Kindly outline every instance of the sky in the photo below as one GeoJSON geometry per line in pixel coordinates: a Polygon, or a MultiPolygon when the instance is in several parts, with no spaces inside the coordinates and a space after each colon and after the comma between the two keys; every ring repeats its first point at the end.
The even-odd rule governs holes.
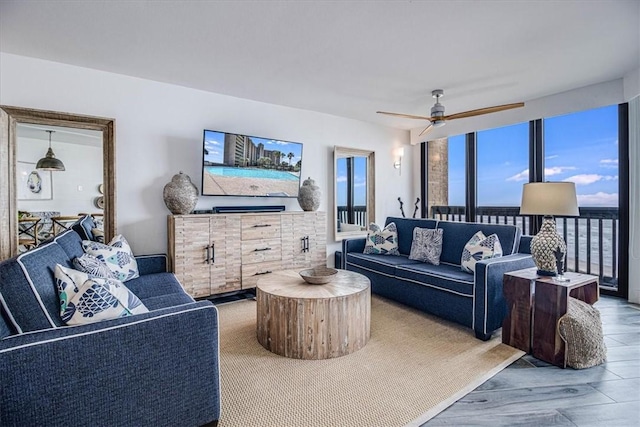
{"type": "MultiPolygon", "coordinates": [[[[575,183],[579,206],[590,207],[606,206],[618,207],[618,106],[614,105],[571,114],[544,119],[545,181],[570,181],[575,183]]],[[[477,206],[519,206],[521,202],[522,186],[528,182],[528,122],[477,132],[478,174],[477,189],[477,206]]],[[[465,197],[464,186],[465,161],[464,156],[464,135],[449,137],[449,204],[463,206],[465,197]]]]}
{"type": "MultiPolygon", "coordinates": [[[[222,132],[204,130],[204,148],[210,153],[204,156],[205,160],[215,163],[223,163],[224,139],[225,134],[222,132]]],[[[295,155],[291,160],[291,164],[294,165],[302,158],[302,144],[300,143],[261,138],[257,137],[250,137],[255,145],[264,144],[266,150],[278,150],[284,153],[285,155],[291,152],[295,155]]],[[[290,158],[286,157],[283,160],[288,163],[290,158]]]]}
{"type": "MultiPolygon", "coordinates": [[[[354,205],[366,205],[366,165],[367,157],[355,157],[354,164],[354,205]]],[[[336,185],[337,189],[336,196],[337,204],[341,206],[346,206],[347,176],[347,163],[345,158],[341,158],[337,160],[336,170],[336,185]]]]}

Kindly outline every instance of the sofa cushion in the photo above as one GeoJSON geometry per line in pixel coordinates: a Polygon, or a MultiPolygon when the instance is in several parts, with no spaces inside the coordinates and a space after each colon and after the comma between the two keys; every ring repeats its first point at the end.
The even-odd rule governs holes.
{"type": "Polygon", "coordinates": [[[387,217],[385,225],[394,222],[396,226],[398,235],[398,247],[400,254],[406,255],[410,254],[413,238],[413,230],[417,227],[422,228],[435,229],[439,221],[431,219],[416,219],[393,217],[387,217]]]}
{"type": "Polygon", "coordinates": [[[13,328],[18,332],[27,332],[51,328],[64,325],[59,316],[59,303],[54,276],[54,266],[59,264],[71,267],[71,260],[59,244],[52,241],[11,259],[3,261],[0,265],[0,298],[6,311],[7,317],[12,323],[13,328]]]}
{"type": "Polygon", "coordinates": [[[398,242],[397,231],[395,223],[388,223],[383,230],[376,223],[371,223],[368,228],[368,233],[366,239],[365,247],[363,253],[366,254],[390,255],[395,256],[399,255],[398,248],[398,242]]]}
{"type": "Polygon", "coordinates": [[[502,248],[499,239],[495,233],[487,237],[479,230],[467,243],[464,248],[461,259],[461,267],[462,271],[472,274],[475,272],[475,266],[477,262],[481,260],[494,258],[502,256],[502,248]]]}
{"type": "Polygon", "coordinates": [[[173,273],[164,272],[160,273],[147,274],[131,280],[127,282],[126,286],[144,302],[148,298],[164,295],[178,293],[184,293],[188,296],[184,291],[181,285],[173,273]]]}
{"type": "Polygon", "coordinates": [[[65,252],[68,255],[69,259],[73,259],[84,254],[81,237],[73,230],[66,230],[57,236],[53,239],[65,252]]]}
{"type": "Polygon", "coordinates": [[[92,233],[92,229],[96,227],[92,217],[89,215],[85,215],[73,224],[72,223],[71,227],[81,238],[81,240],[92,240],[93,238],[92,233]]]}
{"type": "Polygon", "coordinates": [[[142,300],[142,301],[149,310],[156,310],[164,308],[173,307],[180,305],[193,303],[194,301],[189,295],[184,292],[174,293],[164,295],[160,295],[146,298],[142,300]]]}
{"type": "Polygon", "coordinates": [[[460,265],[461,255],[465,245],[476,232],[481,231],[487,236],[492,234],[496,234],[500,240],[503,251],[503,255],[509,255],[513,253],[519,241],[521,232],[517,226],[507,225],[470,223],[443,221],[438,221],[438,228],[443,228],[443,248],[441,256],[441,263],[446,263],[460,265]]]}
{"type": "Polygon", "coordinates": [[[395,274],[398,278],[415,283],[466,296],[473,296],[474,277],[462,272],[458,266],[445,264],[435,265],[424,263],[408,264],[396,266],[395,274]]]}
{"type": "Polygon", "coordinates": [[[429,263],[435,265],[439,265],[440,257],[442,249],[442,229],[428,229],[416,227],[414,230],[413,240],[409,257],[410,260],[415,260],[429,263]]]}
{"type": "Polygon", "coordinates": [[[91,277],[86,273],[56,264],[55,275],[60,301],[60,318],[68,325],[75,325],[93,323],[99,321],[108,320],[149,312],[144,304],[120,281],[113,279],[91,277]]]}
{"type": "Polygon", "coordinates": [[[139,277],[139,273],[136,261],[131,249],[123,235],[118,235],[113,238],[109,244],[105,244],[89,240],[81,241],[85,252],[94,256],[98,259],[105,262],[111,271],[115,274],[118,279],[124,282],[134,278],[139,277]]]}
{"type": "Polygon", "coordinates": [[[402,255],[394,257],[372,254],[347,253],[346,260],[347,265],[353,265],[370,271],[377,272],[391,276],[395,276],[395,267],[399,265],[410,264],[423,264],[419,261],[409,260],[407,256],[402,255]]]}

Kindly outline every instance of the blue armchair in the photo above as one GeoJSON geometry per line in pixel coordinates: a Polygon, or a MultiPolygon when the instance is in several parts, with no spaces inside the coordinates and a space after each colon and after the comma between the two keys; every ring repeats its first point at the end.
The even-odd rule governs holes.
{"type": "Polygon", "coordinates": [[[165,256],[136,257],[141,277],[126,282],[126,286],[150,309],[148,313],[77,326],[65,326],[60,319],[58,298],[53,273],[56,264],[72,267],[72,259],[82,254],[81,237],[70,229],[49,242],[23,254],[0,263],[0,301],[2,305],[0,321],[0,426],[46,425],[51,426],[73,425],[82,426],[196,426],[215,423],[220,417],[220,388],[217,308],[208,301],[197,302],[187,295],[173,274],[166,272],[165,256]]]}

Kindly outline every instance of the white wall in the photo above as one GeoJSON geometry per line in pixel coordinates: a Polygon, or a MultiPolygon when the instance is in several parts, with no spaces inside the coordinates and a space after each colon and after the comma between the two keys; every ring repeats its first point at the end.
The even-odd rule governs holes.
{"type": "MultiPolygon", "coordinates": [[[[187,173],[200,188],[202,129],[213,129],[304,143],[302,177],[313,177],[325,196],[319,210],[331,212],[333,203],[333,149],[335,145],[376,151],[376,219],[381,223],[386,216],[399,214],[397,196],[406,201],[414,200],[420,189],[412,187],[412,162],[405,160],[401,176],[393,166],[393,152],[396,147],[409,144],[409,132],[319,113],[262,103],[136,78],[25,57],[0,53],[0,104],[114,118],[116,122],[117,231],[127,237],[136,253],[166,252],[166,217],[169,213],[162,199],[163,186],[179,171],[187,173]]],[[[206,209],[221,205],[285,204],[288,210],[301,210],[294,199],[200,197],[197,209],[206,209]]],[[[340,245],[333,241],[332,214],[328,214],[329,263],[333,263],[333,253],[340,245]]]]}
{"type": "MultiPolygon", "coordinates": [[[[55,156],[63,162],[66,170],[61,172],[51,172],[52,192],[53,199],[47,200],[18,200],[18,209],[22,211],[57,211],[64,215],[76,215],[81,212],[92,213],[102,212],[93,205],[94,198],[100,196],[98,187],[102,182],[102,148],[55,141],[52,145],[55,156]]],[[[17,161],[35,163],[44,156],[48,148],[48,141],[29,138],[18,138],[16,157],[17,161]]]]}

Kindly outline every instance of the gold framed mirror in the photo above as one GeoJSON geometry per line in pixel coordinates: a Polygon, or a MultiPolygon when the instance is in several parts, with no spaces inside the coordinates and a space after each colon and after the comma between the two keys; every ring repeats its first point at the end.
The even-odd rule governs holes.
{"type": "Polygon", "coordinates": [[[22,123],[36,125],[53,126],[100,131],[102,135],[104,200],[104,223],[105,241],[109,241],[114,236],[116,228],[115,165],[115,136],[114,131],[115,123],[114,119],[49,111],[7,106],[0,106],[0,260],[8,258],[18,253],[18,218],[16,162],[17,136],[17,125],[22,123]]]}
{"type": "Polygon", "coordinates": [[[345,238],[363,236],[367,234],[367,225],[375,221],[375,152],[372,151],[335,146],[334,151],[334,232],[336,241],[340,241],[345,238]]]}

